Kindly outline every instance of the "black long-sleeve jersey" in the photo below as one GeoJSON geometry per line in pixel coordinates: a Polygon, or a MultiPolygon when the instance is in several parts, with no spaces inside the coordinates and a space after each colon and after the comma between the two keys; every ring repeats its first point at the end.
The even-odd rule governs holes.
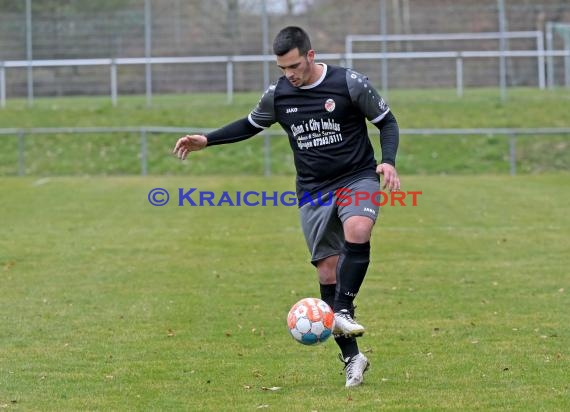
{"type": "Polygon", "coordinates": [[[278,122],[288,135],[297,173],[297,197],[333,191],[361,177],[377,177],[374,151],[367,132],[366,119],[380,128],[382,155],[382,162],[394,165],[399,138],[398,125],[387,104],[362,74],[341,67],[323,64],[323,73],[318,81],[310,85],[295,87],[283,76],[266,90],[257,105],[247,118],[233,123],[208,135],[208,145],[222,144],[245,139],[278,122]]]}

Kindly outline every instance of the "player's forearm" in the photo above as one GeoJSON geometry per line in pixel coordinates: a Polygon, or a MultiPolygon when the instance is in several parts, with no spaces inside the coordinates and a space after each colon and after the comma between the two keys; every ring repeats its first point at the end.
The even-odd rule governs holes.
{"type": "Polygon", "coordinates": [[[207,134],[207,146],[209,146],[232,143],[247,139],[259,133],[261,130],[250,123],[247,118],[247,117],[233,122],[219,129],[207,134]]]}
{"type": "Polygon", "coordinates": [[[380,140],[382,156],[382,160],[381,163],[387,163],[395,166],[396,162],[396,156],[399,143],[399,127],[396,119],[390,111],[381,121],[376,124],[376,126],[380,132],[380,140]]]}

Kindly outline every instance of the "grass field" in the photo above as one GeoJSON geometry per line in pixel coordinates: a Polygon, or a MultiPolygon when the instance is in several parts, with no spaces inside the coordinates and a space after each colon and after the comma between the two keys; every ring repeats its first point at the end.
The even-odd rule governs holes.
{"type": "Polygon", "coordinates": [[[300,346],[289,337],[284,319],[289,308],[298,298],[318,294],[317,280],[308,261],[295,207],[178,207],[174,201],[163,207],[152,207],[146,199],[150,188],[163,187],[175,194],[177,189],[195,187],[202,191],[292,190],[293,177],[227,177],[0,178],[2,225],[0,233],[0,409],[27,411],[93,410],[300,411],[391,410],[461,411],[500,410],[525,411],[566,411],[570,409],[570,295],[570,218],[568,212],[570,194],[567,174],[546,174],[534,176],[403,176],[404,190],[422,190],[417,207],[385,207],[374,235],[371,267],[357,302],[360,320],[370,331],[359,342],[373,364],[362,387],[346,390],[335,343],[331,341],[317,347],[300,346]]]}
{"type": "MultiPolygon", "coordinates": [[[[121,97],[117,108],[112,107],[108,97],[37,99],[32,109],[28,108],[25,101],[13,99],[0,112],[0,128],[126,126],[166,126],[187,128],[189,133],[214,128],[248,114],[259,98],[259,93],[236,94],[233,105],[227,105],[225,96],[220,94],[175,96],[155,96],[152,108],[147,108],[144,97],[121,97]]],[[[501,102],[498,91],[493,89],[467,90],[464,98],[456,98],[454,90],[392,91],[388,100],[402,129],[433,128],[513,128],[570,127],[570,93],[565,89],[543,91],[521,88],[509,90],[507,102],[501,102]]],[[[25,136],[25,174],[39,176],[84,175],[127,175],[140,174],[140,136],[135,133],[119,133],[110,135],[37,134],[25,136]]],[[[407,136],[403,135],[397,160],[399,171],[406,174],[438,174],[509,173],[509,142],[506,136],[407,136]]],[[[153,134],[148,136],[148,170],[150,174],[177,175],[247,174],[261,175],[266,167],[264,157],[267,147],[262,136],[233,145],[229,150],[208,150],[195,155],[197,162],[173,163],[169,154],[176,137],[171,134],[153,134]]],[[[570,137],[566,136],[520,136],[517,141],[517,168],[520,173],[535,173],[570,170],[570,137]]],[[[270,139],[271,168],[272,174],[292,174],[294,170],[288,142],[283,136],[270,139]]],[[[0,136],[0,176],[18,175],[18,143],[16,135],[0,136]]],[[[378,134],[376,128],[370,132],[374,145],[378,149],[378,134]]]]}
{"type": "MultiPolygon", "coordinates": [[[[18,136],[0,136],[0,410],[29,411],[227,411],[277,410],[281,411],[410,410],[435,411],[570,411],[570,294],[569,136],[533,136],[517,138],[517,177],[508,176],[508,140],[497,136],[402,137],[397,165],[406,191],[423,191],[416,206],[385,206],[372,240],[372,263],[357,303],[359,319],[369,330],[359,344],[373,363],[364,385],[351,391],[344,388],[344,377],[334,341],[313,348],[300,345],[288,335],[285,318],[290,306],[302,297],[318,295],[318,284],[305,247],[295,207],[207,207],[177,206],[177,188],[233,194],[250,190],[286,192],[294,189],[292,158],[285,138],[270,139],[272,177],[263,177],[265,145],[263,138],[193,154],[189,161],[179,162],[169,153],[178,135],[148,135],[150,177],[136,177],[140,172],[140,138],[137,134],[83,135],[25,135],[25,177],[18,177],[18,136]],[[146,196],[154,187],[166,188],[172,196],[169,205],[152,207],[146,196]]],[[[141,97],[120,97],[118,108],[112,108],[108,98],[37,99],[32,109],[22,100],[9,99],[6,108],[0,110],[0,128],[124,126],[173,126],[195,131],[216,127],[248,113],[260,94],[237,94],[235,103],[227,106],[223,95],[157,96],[149,109],[141,97]]],[[[498,90],[467,90],[464,99],[455,98],[453,90],[392,91],[388,100],[402,128],[435,128],[570,127],[568,90],[510,89],[507,102],[500,102],[498,90]]]]}

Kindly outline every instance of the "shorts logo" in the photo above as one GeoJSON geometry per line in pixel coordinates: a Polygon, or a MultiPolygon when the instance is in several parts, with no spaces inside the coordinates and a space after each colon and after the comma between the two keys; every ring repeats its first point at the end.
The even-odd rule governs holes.
{"type": "Polygon", "coordinates": [[[376,214],[375,210],[371,209],[372,208],[365,207],[363,211],[366,212],[373,214],[371,215],[376,215],[376,214]]]}
{"type": "Polygon", "coordinates": [[[327,112],[331,112],[335,110],[335,101],[332,99],[327,99],[324,106],[327,111],[327,112]]]}

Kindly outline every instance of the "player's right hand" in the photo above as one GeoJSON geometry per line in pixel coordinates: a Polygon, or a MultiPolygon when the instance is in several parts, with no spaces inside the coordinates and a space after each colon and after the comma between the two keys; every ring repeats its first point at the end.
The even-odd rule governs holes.
{"type": "Polygon", "coordinates": [[[178,140],[172,153],[182,160],[185,160],[190,152],[197,151],[203,149],[207,144],[207,138],[202,135],[187,135],[178,139],[178,140]]]}
{"type": "Polygon", "coordinates": [[[389,191],[400,191],[400,180],[397,172],[394,166],[390,164],[386,163],[381,163],[383,164],[378,165],[376,171],[379,175],[380,174],[384,175],[384,184],[382,188],[384,189],[388,188],[389,191]]]}

